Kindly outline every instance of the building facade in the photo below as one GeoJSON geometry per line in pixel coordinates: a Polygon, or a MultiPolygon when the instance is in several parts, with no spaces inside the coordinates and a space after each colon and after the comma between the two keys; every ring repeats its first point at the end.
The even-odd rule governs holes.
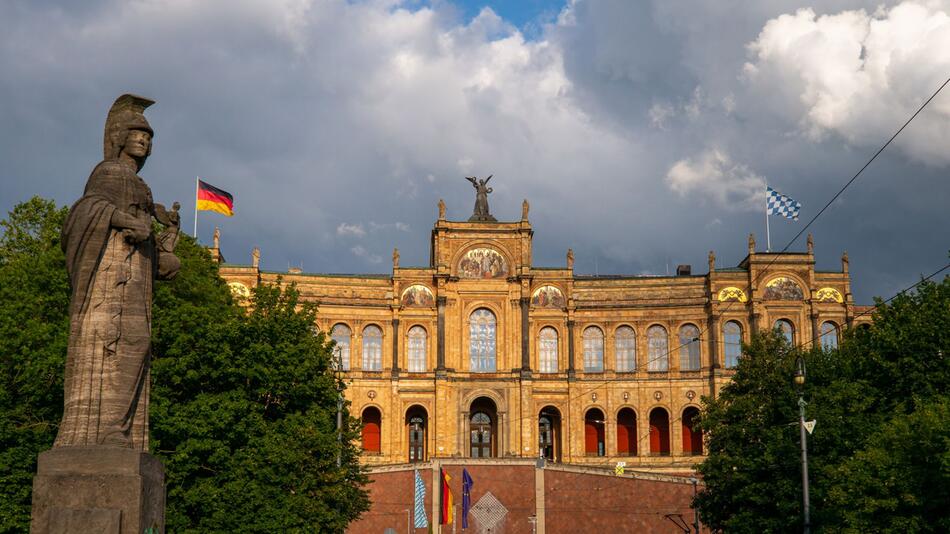
{"type": "MultiPolygon", "coordinates": [[[[447,221],[443,203],[432,231],[429,266],[402,267],[394,250],[392,272],[378,275],[345,275],[263,271],[255,248],[251,265],[221,264],[221,273],[238,295],[261,283],[295,283],[303,300],[319,304],[319,327],[334,339],[345,374],[352,415],[363,419],[363,460],[368,464],[412,463],[441,458],[545,458],[554,462],[611,466],[622,460],[628,468],[687,473],[703,453],[703,437],[691,429],[703,395],[714,396],[731,378],[744,342],[757,330],[779,327],[795,343],[836,344],[841,330],[866,319],[852,301],[847,255],[843,255],[840,272],[816,271],[811,236],[806,252],[760,253],[750,235],[747,256],[734,268],[719,268],[711,251],[706,274],[695,275],[683,265],[676,276],[595,276],[574,274],[572,251],[568,250],[564,266],[539,267],[532,264],[532,230],[525,201],[520,221],[447,221]]],[[[217,239],[212,253],[220,259],[217,239]]]]}

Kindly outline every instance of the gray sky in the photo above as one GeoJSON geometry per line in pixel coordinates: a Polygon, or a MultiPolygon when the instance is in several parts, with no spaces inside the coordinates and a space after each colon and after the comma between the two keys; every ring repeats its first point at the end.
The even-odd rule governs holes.
{"type": "MultiPolygon", "coordinates": [[[[663,274],[683,262],[704,273],[707,251],[715,249],[721,266],[735,266],[744,255],[749,231],[765,246],[764,183],[802,202],[800,222],[771,217],[773,249],[781,249],[950,74],[950,1],[770,1],[573,1],[553,9],[539,5],[535,19],[518,12],[518,27],[500,12],[444,1],[175,0],[99,1],[4,0],[0,10],[0,211],[37,194],[67,205],[80,195],[89,171],[101,159],[102,125],[114,97],[132,91],[158,101],[146,114],[157,133],[152,156],[142,173],[160,202],[182,201],[186,228],[191,229],[195,175],[235,195],[234,218],[203,211],[199,217],[199,237],[207,243],[215,225],[222,227],[222,250],[230,262],[248,263],[252,246],[261,246],[263,267],[280,271],[293,264],[312,272],[388,273],[392,246],[400,247],[403,265],[425,265],[437,201],[444,197],[450,220],[471,215],[475,192],[462,176],[494,174],[491,210],[500,220],[517,220],[523,197],[530,200],[537,266],[562,266],[567,247],[575,249],[577,273],[663,274]]],[[[891,294],[947,263],[950,229],[950,92],[947,88],[813,226],[819,269],[838,269],[842,250],[850,253],[856,301],[891,294]]],[[[804,250],[804,237],[791,249],[804,250]]]]}

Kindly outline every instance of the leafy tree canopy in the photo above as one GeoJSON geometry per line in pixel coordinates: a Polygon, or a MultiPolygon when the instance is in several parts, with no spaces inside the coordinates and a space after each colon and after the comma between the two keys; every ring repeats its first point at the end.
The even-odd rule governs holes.
{"type": "Polygon", "coordinates": [[[950,497],[950,401],[945,397],[950,383],[950,277],[939,283],[923,282],[914,293],[902,295],[886,304],[879,301],[871,325],[846,332],[839,350],[791,348],[776,331],[753,336],[739,363],[734,379],[715,400],[706,398],[699,426],[706,432],[709,455],[699,469],[707,487],[695,500],[708,527],[729,532],[775,532],[800,530],[802,523],[802,492],[798,421],[798,392],[792,382],[795,359],[800,356],[806,361],[806,419],[816,419],[817,425],[808,442],[812,526],[820,530],[847,532],[887,531],[950,532],[950,520],[946,512],[950,497]]]}
{"type": "MultiPolygon", "coordinates": [[[[161,458],[166,469],[168,530],[175,532],[241,531],[248,532],[318,531],[339,532],[369,506],[354,441],[358,434],[358,421],[345,416],[344,446],[338,444],[336,426],[337,385],[330,368],[330,345],[322,333],[314,331],[315,307],[300,302],[295,288],[258,287],[244,307],[234,302],[207,251],[185,235],[175,253],[182,259],[182,272],[172,281],[156,283],[153,313],[153,351],[150,431],[152,452],[161,458]],[[343,467],[335,466],[339,452],[343,467]]],[[[31,486],[38,453],[51,447],[62,412],[62,379],[68,334],[69,287],[58,235],[67,211],[51,202],[36,198],[17,206],[0,225],[0,381],[0,532],[28,530],[31,486]]]]}

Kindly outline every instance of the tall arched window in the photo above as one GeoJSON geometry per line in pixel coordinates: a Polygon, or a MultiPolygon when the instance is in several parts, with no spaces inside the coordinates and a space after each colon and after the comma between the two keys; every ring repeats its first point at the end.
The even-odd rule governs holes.
{"type": "Polygon", "coordinates": [[[701,429],[694,429],[695,424],[698,422],[699,410],[695,407],[687,407],[683,412],[681,420],[681,430],[683,455],[702,455],[703,451],[703,437],[701,429]]]}
{"type": "Polygon", "coordinates": [[[680,369],[688,371],[700,370],[700,343],[699,339],[700,333],[699,328],[692,324],[686,324],[681,327],[679,331],[680,357],[680,369]]]}
{"type": "Polygon", "coordinates": [[[425,372],[427,361],[427,332],[423,327],[416,325],[409,329],[407,337],[408,349],[408,372],[425,372]]]}
{"type": "Polygon", "coordinates": [[[362,414],[362,447],[365,452],[377,453],[381,452],[381,438],[381,413],[376,407],[367,407],[362,414]]]}
{"type": "Polygon", "coordinates": [[[413,406],[407,411],[406,418],[406,422],[408,435],[409,455],[409,463],[426,461],[426,452],[427,414],[424,408],[420,406],[413,406]]]}
{"type": "Polygon", "coordinates": [[[741,354],[742,332],[742,327],[737,321],[727,321],[723,326],[723,339],[725,368],[735,368],[738,364],[738,360],[741,354]]]}
{"type": "Polygon", "coordinates": [[[583,333],[583,344],[584,372],[603,372],[604,368],[603,364],[604,348],[604,335],[602,330],[595,326],[590,326],[585,329],[583,333]]]}
{"type": "Polygon", "coordinates": [[[552,327],[545,327],[540,330],[538,338],[539,362],[540,373],[556,373],[558,370],[558,337],[557,330],[552,327]]]}
{"type": "Polygon", "coordinates": [[[670,453],[670,436],[669,415],[665,409],[658,407],[652,410],[649,417],[650,433],[650,453],[654,456],[668,456],[670,453]]]}
{"type": "Polygon", "coordinates": [[[495,316],[490,310],[482,308],[473,312],[470,316],[470,367],[472,372],[494,372],[496,368],[496,321],[495,316]]]}
{"type": "Polygon", "coordinates": [[[791,322],[785,319],[780,319],[775,322],[774,327],[776,329],[778,329],[789,344],[794,345],[795,341],[795,336],[794,327],[791,322]]]}
{"type": "Polygon", "coordinates": [[[344,324],[336,324],[331,331],[331,338],[336,344],[334,351],[334,359],[339,358],[342,370],[350,370],[350,346],[352,333],[349,327],[344,324]]]}
{"type": "Polygon", "coordinates": [[[382,367],[382,332],[378,326],[371,325],[364,328],[362,336],[362,369],[366,371],[381,371],[382,367]]]}
{"type": "Polygon", "coordinates": [[[821,333],[820,337],[822,348],[826,350],[833,350],[838,348],[838,326],[833,322],[827,321],[822,323],[821,328],[821,333]]]}
{"type": "Polygon", "coordinates": [[[628,372],[636,370],[636,336],[634,330],[628,326],[621,326],[615,332],[615,338],[616,368],[617,372],[628,372]]]}
{"type": "Polygon", "coordinates": [[[647,332],[648,346],[648,371],[658,372],[659,371],[668,371],[669,367],[668,332],[663,326],[655,325],[649,328],[647,332]]]}

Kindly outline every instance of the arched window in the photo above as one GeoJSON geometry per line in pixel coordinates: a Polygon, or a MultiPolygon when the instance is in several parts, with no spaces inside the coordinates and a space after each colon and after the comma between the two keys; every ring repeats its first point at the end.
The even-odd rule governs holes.
{"type": "Polygon", "coordinates": [[[832,350],[837,349],[839,340],[838,337],[838,326],[833,322],[827,321],[822,323],[821,328],[821,334],[820,339],[822,348],[826,350],[832,350]]]}
{"type": "Polygon", "coordinates": [[[689,407],[684,410],[681,421],[682,423],[682,446],[684,455],[702,455],[703,451],[703,440],[702,431],[698,429],[694,429],[694,425],[698,422],[699,410],[695,407],[689,407]]]}
{"type": "Polygon", "coordinates": [[[680,357],[680,369],[687,371],[700,370],[700,343],[699,339],[700,333],[699,328],[692,324],[686,324],[681,327],[679,331],[680,357]]]}
{"type": "Polygon", "coordinates": [[[427,414],[424,408],[417,405],[408,410],[406,416],[406,421],[408,434],[409,450],[409,463],[422,462],[426,460],[426,448],[427,414]]]}
{"type": "Polygon", "coordinates": [[[621,326],[615,332],[616,371],[621,372],[628,372],[636,370],[636,336],[634,330],[628,326],[621,326]]]}
{"type": "Polygon", "coordinates": [[[583,333],[583,344],[584,372],[603,372],[604,368],[603,364],[604,348],[604,338],[603,331],[599,328],[595,326],[590,326],[585,329],[583,333]]]}
{"type": "Polygon", "coordinates": [[[588,456],[605,456],[605,424],[603,412],[596,408],[592,408],[585,413],[585,454],[588,456]]]}
{"type": "Polygon", "coordinates": [[[637,431],[636,433],[637,422],[636,413],[630,408],[623,408],[618,412],[617,419],[617,454],[620,456],[637,456],[637,431]]]}
{"type": "Polygon", "coordinates": [[[783,319],[779,319],[774,323],[774,328],[779,330],[780,332],[790,345],[795,345],[795,336],[794,327],[790,321],[783,319]]]}
{"type": "Polygon", "coordinates": [[[352,333],[349,327],[344,324],[336,324],[331,331],[331,339],[337,344],[334,348],[334,359],[339,358],[342,370],[350,370],[350,346],[352,333]]]}
{"type": "Polygon", "coordinates": [[[409,329],[407,337],[408,347],[408,372],[425,372],[427,361],[427,331],[422,327],[417,325],[409,329]]]}
{"type": "Polygon", "coordinates": [[[667,331],[663,326],[655,325],[649,328],[647,332],[648,344],[648,371],[654,372],[663,371],[668,371],[669,367],[669,361],[668,338],[667,331]]]}
{"type": "Polygon", "coordinates": [[[382,367],[382,332],[378,326],[371,325],[364,328],[362,336],[362,369],[366,371],[381,371],[382,367]]]}
{"type": "Polygon", "coordinates": [[[649,422],[650,426],[650,453],[654,456],[668,456],[670,453],[670,437],[669,416],[666,410],[658,407],[653,409],[650,414],[649,422]]]}
{"type": "Polygon", "coordinates": [[[470,316],[470,367],[472,372],[494,372],[496,368],[496,321],[495,316],[490,310],[482,308],[473,312],[470,316]]]}
{"type": "Polygon", "coordinates": [[[380,443],[381,445],[381,413],[376,407],[367,407],[362,414],[362,447],[365,452],[377,453],[381,452],[380,443]]]}
{"type": "Polygon", "coordinates": [[[725,368],[735,368],[738,364],[738,360],[741,354],[742,330],[740,323],[733,321],[727,321],[723,326],[723,339],[725,368]]]}
{"type": "Polygon", "coordinates": [[[541,373],[556,373],[558,370],[558,337],[557,330],[552,327],[545,327],[540,330],[538,343],[539,357],[539,367],[541,373]]]}

